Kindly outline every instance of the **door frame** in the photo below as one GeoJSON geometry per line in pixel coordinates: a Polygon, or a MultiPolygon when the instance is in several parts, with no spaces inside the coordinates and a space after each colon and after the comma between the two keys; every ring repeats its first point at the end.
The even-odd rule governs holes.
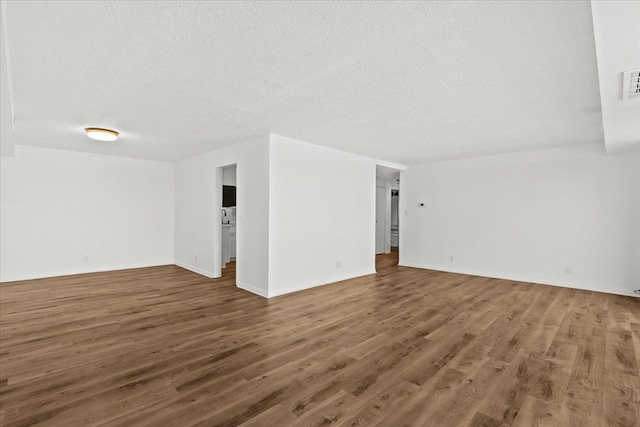
{"type": "MultiPolygon", "coordinates": [[[[223,176],[223,169],[233,166],[236,166],[236,191],[238,191],[238,175],[239,163],[238,161],[224,165],[215,167],[214,182],[214,206],[216,206],[213,217],[214,219],[214,263],[213,278],[222,278],[222,244],[223,230],[222,223],[223,195],[222,197],[224,183],[223,176]]],[[[241,223],[236,217],[236,282],[237,278],[239,260],[238,241],[238,236],[240,233],[241,223]]],[[[240,198],[236,192],[236,215],[239,210],[240,198]]]]}
{"type": "Polygon", "coordinates": [[[376,190],[375,213],[376,218],[375,241],[375,253],[376,255],[388,253],[387,250],[387,234],[386,230],[387,220],[387,213],[388,209],[387,202],[387,196],[388,188],[376,185],[376,190]],[[378,197],[379,191],[378,189],[382,189],[384,196],[383,202],[382,229],[382,247],[380,252],[378,249],[378,243],[379,239],[378,230],[378,205],[379,201],[378,197]]]}

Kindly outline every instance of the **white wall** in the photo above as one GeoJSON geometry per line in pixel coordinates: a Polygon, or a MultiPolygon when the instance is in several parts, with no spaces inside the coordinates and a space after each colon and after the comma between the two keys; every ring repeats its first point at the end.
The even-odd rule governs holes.
{"type": "Polygon", "coordinates": [[[176,167],[175,224],[175,258],[176,264],[209,277],[219,277],[221,265],[220,260],[221,183],[225,178],[222,167],[237,163],[237,286],[263,296],[275,296],[375,272],[375,163],[395,167],[399,166],[275,135],[264,135],[178,163],[176,167]],[[342,262],[342,268],[336,268],[336,262],[342,262]]]}
{"type": "MultiPolygon", "coordinates": [[[[640,290],[640,172],[640,168],[636,168],[636,176],[632,178],[631,188],[632,196],[635,200],[635,204],[631,210],[631,226],[630,237],[632,241],[631,256],[631,262],[632,266],[631,275],[632,287],[625,286],[624,289],[640,290]]],[[[636,158],[640,155],[636,154],[636,158]]],[[[638,162],[636,161],[636,167],[638,162]]]]}
{"type": "Polygon", "coordinates": [[[6,28],[4,18],[4,3],[0,8],[0,21],[1,25],[0,32],[0,156],[11,157],[15,156],[14,132],[13,113],[13,109],[10,91],[11,87],[9,79],[8,52],[6,41],[6,28]]]}
{"type": "Polygon", "coordinates": [[[223,185],[231,186],[235,186],[237,185],[236,176],[236,168],[237,167],[233,166],[231,167],[227,167],[223,168],[223,185]]]}
{"type": "Polygon", "coordinates": [[[409,167],[401,176],[402,190],[400,199],[401,239],[400,263],[404,265],[494,277],[627,294],[640,287],[640,154],[606,156],[602,144],[586,144],[549,149],[497,155],[409,167]],[[426,208],[417,208],[418,202],[426,202],[426,208]],[[570,268],[571,274],[565,274],[565,267],[570,268]]]}
{"type": "Polygon", "coordinates": [[[237,144],[183,161],[176,165],[175,222],[175,258],[176,264],[210,277],[218,277],[221,269],[221,216],[223,171],[217,168],[237,163],[236,175],[237,185],[237,254],[236,279],[239,286],[264,296],[268,293],[269,191],[269,135],[262,135],[237,144]]]}
{"type": "Polygon", "coordinates": [[[276,135],[271,135],[270,184],[269,297],[368,274],[375,273],[375,193],[376,167],[375,160],[276,135]],[[342,262],[342,268],[336,268],[336,262],[342,262]]]}
{"type": "Polygon", "coordinates": [[[173,263],[173,228],[174,164],[32,147],[16,145],[16,158],[1,158],[0,205],[0,276],[2,281],[9,281],[99,271],[168,264],[173,263]],[[85,255],[89,255],[89,261],[84,260],[85,255]]]}
{"type": "Polygon", "coordinates": [[[591,0],[591,6],[596,53],[602,116],[602,123],[606,148],[608,153],[640,152],[640,98],[622,100],[622,92],[628,90],[628,86],[621,90],[623,83],[622,72],[640,68],[640,1],[609,1],[591,0]]]}

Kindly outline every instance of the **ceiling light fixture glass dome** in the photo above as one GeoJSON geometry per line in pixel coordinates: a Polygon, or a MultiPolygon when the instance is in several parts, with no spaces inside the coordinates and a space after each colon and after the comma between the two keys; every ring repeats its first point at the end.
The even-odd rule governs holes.
{"type": "Polygon", "coordinates": [[[119,137],[119,132],[113,130],[102,128],[90,127],[85,129],[85,133],[86,131],[87,136],[93,139],[101,141],[114,141],[119,137]]]}

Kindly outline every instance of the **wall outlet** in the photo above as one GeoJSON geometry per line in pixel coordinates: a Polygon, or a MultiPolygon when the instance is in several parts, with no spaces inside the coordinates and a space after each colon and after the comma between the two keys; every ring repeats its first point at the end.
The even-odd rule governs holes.
{"type": "Polygon", "coordinates": [[[336,264],[336,269],[338,269],[342,268],[342,261],[337,261],[336,264]]]}
{"type": "Polygon", "coordinates": [[[571,275],[572,273],[572,268],[567,266],[565,268],[565,274],[567,275],[571,275]]]}
{"type": "Polygon", "coordinates": [[[84,261],[87,262],[89,261],[89,257],[88,255],[84,255],[84,261]]]}
{"type": "Polygon", "coordinates": [[[449,259],[450,262],[453,262],[454,261],[454,257],[452,256],[450,256],[449,259]]]}

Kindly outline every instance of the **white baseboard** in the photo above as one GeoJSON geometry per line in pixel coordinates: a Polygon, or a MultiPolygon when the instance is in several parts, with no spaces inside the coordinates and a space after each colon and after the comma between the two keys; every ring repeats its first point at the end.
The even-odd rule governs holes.
{"type": "Polygon", "coordinates": [[[338,278],[335,280],[330,282],[326,282],[311,284],[299,289],[295,289],[284,292],[269,294],[269,298],[271,298],[289,294],[302,291],[313,288],[332,284],[361,277],[370,275],[378,273],[374,270],[367,272],[362,272],[347,276],[342,278],[338,278]]]}
{"type": "Polygon", "coordinates": [[[262,289],[249,285],[238,282],[237,281],[236,286],[239,288],[255,294],[265,298],[269,298],[268,293],[262,289]]]}
{"type": "Polygon", "coordinates": [[[459,274],[463,274],[484,277],[522,282],[561,287],[619,295],[625,296],[640,297],[640,295],[633,294],[633,290],[596,286],[578,285],[573,283],[560,281],[551,283],[552,282],[542,281],[534,278],[519,276],[507,276],[499,274],[488,274],[484,272],[480,272],[471,270],[445,268],[438,266],[411,264],[412,263],[400,263],[401,266],[439,271],[459,274]]]}
{"type": "Polygon", "coordinates": [[[180,261],[175,261],[174,264],[178,266],[188,270],[199,274],[204,276],[208,278],[214,278],[214,276],[213,272],[197,267],[191,265],[186,263],[178,262],[180,261]]]}
{"type": "Polygon", "coordinates": [[[166,261],[168,262],[144,264],[137,264],[113,266],[87,269],[75,269],[59,271],[48,273],[27,274],[4,277],[0,280],[0,283],[5,283],[19,281],[35,280],[40,279],[60,277],[83,274],[87,274],[104,272],[108,272],[141,268],[157,267],[160,266],[173,265],[173,261],[166,261]]]}

